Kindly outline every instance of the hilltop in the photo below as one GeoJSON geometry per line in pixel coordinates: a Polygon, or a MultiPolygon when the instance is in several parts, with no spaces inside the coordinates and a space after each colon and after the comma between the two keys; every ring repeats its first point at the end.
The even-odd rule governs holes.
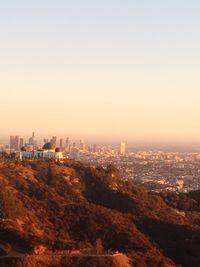
{"type": "Polygon", "coordinates": [[[23,255],[23,257],[15,258],[0,258],[1,266],[9,267],[20,266],[56,266],[135,266],[139,267],[174,266],[200,266],[200,257],[199,253],[200,243],[200,192],[192,193],[183,197],[175,196],[177,200],[175,206],[169,195],[154,195],[137,186],[132,182],[123,181],[115,167],[109,165],[106,170],[101,167],[94,168],[72,160],[67,160],[61,164],[51,161],[38,160],[21,162],[7,161],[0,162],[0,253],[5,251],[5,243],[9,249],[9,253],[15,255],[23,255]],[[111,256],[107,257],[100,256],[92,257],[83,257],[83,255],[92,255],[105,254],[112,255],[116,251],[120,252],[125,263],[123,265],[111,256]],[[69,257],[56,255],[65,253],[78,255],[69,257]],[[190,199],[191,205],[186,206],[185,198],[190,199]],[[34,256],[37,248],[42,255],[34,256]]]}

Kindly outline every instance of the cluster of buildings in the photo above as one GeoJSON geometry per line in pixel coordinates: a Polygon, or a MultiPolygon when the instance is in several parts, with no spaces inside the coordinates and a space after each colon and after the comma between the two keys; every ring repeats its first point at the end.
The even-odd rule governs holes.
{"type": "Polygon", "coordinates": [[[40,149],[30,150],[24,146],[22,147],[20,152],[19,153],[20,159],[40,159],[38,158],[51,159],[59,160],[63,159],[63,154],[61,150],[53,143],[49,143],[51,142],[44,144],[44,146],[40,149]]]}
{"type": "Polygon", "coordinates": [[[57,139],[57,136],[54,136],[50,139],[44,139],[41,141],[36,140],[34,131],[29,139],[28,137],[28,141],[25,141],[25,139],[18,136],[10,136],[10,144],[7,149],[10,153],[14,152],[15,153],[19,153],[21,159],[26,158],[30,159],[37,158],[48,158],[61,159],[70,155],[72,157],[77,154],[81,153],[86,154],[84,153],[96,154],[94,155],[100,154],[104,155],[105,154],[117,154],[125,156],[126,152],[126,143],[122,142],[118,148],[114,148],[110,146],[99,146],[95,144],[91,145],[87,145],[82,139],[78,142],[72,142],[68,137],[64,139],[64,138],[57,139]]]}
{"type": "Polygon", "coordinates": [[[200,153],[184,152],[168,152],[151,150],[133,151],[127,152],[126,147],[126,143],[122,142],[119,147],[92,145],[87,145],[82,139],[78,142],[73,142],[68,138],[58,140],[56,136],[54,136],[50,139],[45,139],[41,142],[36,141],[34,131],[26,143],[24,139],[17,136],[11,136],[10,141],[9,152],[18,152],[21,159],[25,158],[32,159],[39,158],[60,160],[64,158],[73,158],[92,165],[96,166],[100,165],[105,167],[111,164],[115,165],[120,171],[123,178],[128,180],[130,179],[135,181],[135,183],[141,184],[149,190],[156,192],[166,191],[183,192],[200,189],[200,153]]]}
{"type": "Polygon", "coordinates": [[[157,192],[169,191],[172,192],[186,192],[200,189],[200,153],[195,153],[189,152],[185,153],[177,152],[153,151],[148,150],[137,151],[126,153],[125,155],[108,153],[103,154],[81,153],[69,153],[69,157],[72,157],[83,162],[92,164],[94,166],[100,165],[105,167],[111,164],[115,165],[119,170],[123,179],[130,180],[134,180],[135,183],[141,185],[150,191],[157,192]]]}
{"type": "Polygon", "coordinates": [[[43,144],[41,145],[35,138],[35,133],[33,132],[31,137],[28,140],[28,142],[25,142],[23,138],[21,138],[18,136],[10,136],[10,144],[9,149],[11,154],[13,152],[19,154],[19,158],[22,159],[39,159],[37,158],[52,159],[59,160],[64,158],[62,150],[56,145],[57,141],[56,136],[53,136],[51,140],[45,139],[43,140],[43,144]]]}

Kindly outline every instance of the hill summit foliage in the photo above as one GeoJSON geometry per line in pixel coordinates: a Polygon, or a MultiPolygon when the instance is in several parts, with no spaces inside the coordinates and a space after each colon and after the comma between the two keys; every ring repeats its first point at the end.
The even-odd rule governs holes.
{"type": "Polygon", "coordinates": [[[1,265],[10,267],[19,266],[65,266],[125,266],[125,263],[120,265],[116,258],[108,257],[101,257],[101,255],[108,254],[118,251],[122,254],[121,262],[126,262],[127,266],[145,267],[200,266],[200,256],[199,252],[200,244],[200,193],[190,194],[182,196],[160,195],[154,195],[137,186],[131,181],[124,181],[119,176],[118,170],[113,166],[109,166],[105,169],[101,167],[94,168],[72,160],[67,160],[63,163],[42,160],[40,161],[26,161],[22,162],[2,161],[0,165],[0,245],[9,244],[13,251],[29,256],[16,259],[0,259],[1,265]],[[74,251],[81,253],[80,257],[63,257],[50,263],[45,254],[40,262],[30,256],[38,246],[45,249],[50,255],[74,251]],[[81,255],[96,255],[96,257],[82,257],[81,255]],[[176,199],[176,205],[172,200],[176,199]]]}

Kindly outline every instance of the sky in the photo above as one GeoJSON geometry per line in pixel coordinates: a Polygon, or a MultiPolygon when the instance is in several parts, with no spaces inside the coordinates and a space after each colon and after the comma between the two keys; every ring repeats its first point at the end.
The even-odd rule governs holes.
{"type": "Polygon", "coordinates": [[[14,134],[29,135],[33,130],[39,135],[50,135],[71,136],[90,139],[135,142],[143,140],[147,142],[200,142],[200,77],[199,73],[200,67],[200,2],[196,0],[170,0],[166,1],[154,0],[103,0],[99,1],[91,0],[28,0],[7,0],[0,3],[0,91],[1,98],[0,115],[1,136],[6,136],[14,134]]]}

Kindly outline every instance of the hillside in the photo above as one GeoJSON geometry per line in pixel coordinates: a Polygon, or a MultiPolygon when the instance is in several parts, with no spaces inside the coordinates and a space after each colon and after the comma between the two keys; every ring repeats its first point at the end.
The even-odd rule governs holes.
{"type": "Polygon", "coordinates": [[[189,207],[183,211],[179,205],[173,206],[168,196],[151,195],[141,188],[135,186],[133,182],[125,182],[120,178],[117,169],[110,165],[106,170],[100,167],[95,169],[71,160],[66,160],[63,164],[59,163],[43,161],[22,162],[4,161],[0,162],[0,247],[4,248],[6,244],[10,246],[10,255],[24,255],[17,258],[0,258],[0,266],[10,267],[19,266],[46,266],[135,266],[139,267],[174,266],[200,266],[200,213],[198,207],[199,193],[195,193],[195,210],[189,207]],[[85,257],[81,255],[111,254],[118,250],[124,257],[128,257],[127,263],[123,264],[112,256],[85,257]],[[41,256],[33,256],[37,247],[44,250],[41,256]],[[73,256],[57,255],[74,252],[82,254],[73,256]]]}

